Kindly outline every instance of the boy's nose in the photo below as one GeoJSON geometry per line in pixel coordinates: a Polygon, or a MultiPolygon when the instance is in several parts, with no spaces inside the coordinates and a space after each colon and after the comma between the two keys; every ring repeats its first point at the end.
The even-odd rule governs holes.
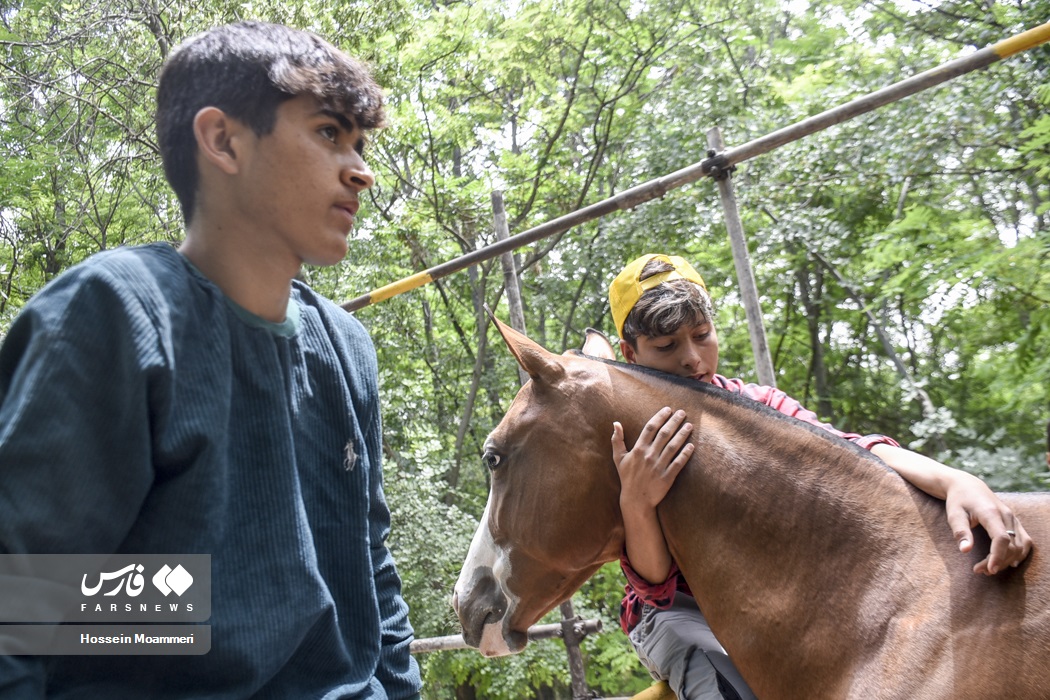
{"type": "Polygon", "coordinates": [[[700,352],[694,348],[690,347],[687,347],[684,352],[681,361],[682,366],[686,368],[692,373],[697,373],[701,370],[702,357],[700,352]]]}
{"type": "Polygon", "coordinates": [[[353,152],[349,158],[342,171],[341,176],[345,185],[354,189],[359,192],[371,188],[374,184],[375,179],[374,174],[369,167],[360,154],[353,152]]]}

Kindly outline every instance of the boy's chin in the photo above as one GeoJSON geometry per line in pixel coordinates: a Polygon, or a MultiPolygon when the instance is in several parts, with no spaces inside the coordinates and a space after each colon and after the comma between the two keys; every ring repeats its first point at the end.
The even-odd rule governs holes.
{"type": "Polygon", "coordinates": [[[309,256],[302,259],[303,264],[318,267],[328,267],[340,264],[345,258],[348,252],[348,247],[345,241],[340,245],[335,245],[326,250],[313,251],[309,256]]]}

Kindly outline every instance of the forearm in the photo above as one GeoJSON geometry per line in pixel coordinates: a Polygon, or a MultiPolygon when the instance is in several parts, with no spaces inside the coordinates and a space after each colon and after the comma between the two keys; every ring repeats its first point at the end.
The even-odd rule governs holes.
{"type": "Polygon", "coordinates": [[[963,471],[949,467],[937,461],[906,449],[886,444],[876,444],[871,449],[872,454],[877,456],[907,481],[929,495],[942,500],[946,499],[948,492],[952,485],[964,480],[977,478],[963,471]]]}
{"type": "MultiPolygon", "coordinates": [[[[410,646],[414,633],[409,618],[409,610],[402,593],[402,582],[386,540],[390,532],[390,514],[382,488],[382,471],[378,468],[372,472],[373,489],[369,514],[370,539],[373,543],[371,554],[375,591],[380,617],[380,655],[375,674],[391,700],[418,698],[421,685],[420,673],[417,663],[410,653],[410,646]]],[[[379,439],[373,439],[369,443],[370,463],[379,465],[379,439]]]]}
{"type": "Polygon", "coordinates": [[[637,574],[650,583],[655,584],[665,582],[671,570],[672,562],[655,509],[640,507],[636,504],[625,503],[621,502],[621,509],[624,521],[625,533],[625,545],[628,561],[637,574]]]}

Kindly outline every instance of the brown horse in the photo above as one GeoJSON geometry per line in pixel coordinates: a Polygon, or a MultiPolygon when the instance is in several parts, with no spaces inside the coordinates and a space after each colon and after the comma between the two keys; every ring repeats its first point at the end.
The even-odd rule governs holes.
{"type": "MultiPolygon", "coordinates": [[[[695,454],[657,510],[670,549],[714,631],[759,699],[1050,698],[1050,568],[1038,548],[1020,566],[992,577],[974,574],[971,567],[988,552],[989,541],[979,527],[973,553],[960,554],[947,524],[943,504],[913,488],[872,455],[843,440],[716,387],[620,363],[555,355],[501,324],[504,339],[530,378],[486,443],[484,460],[491,471],[491,493],[452,598],[468,642],[489,656],[521,651],[528,626],[572,594],[602,564],[620,557],[624,528],[618,506],[620,486],[609,446],[613,420],[622,422],[628,446],[635,441],[647,420],[662,407],[684,408],[694,426],[695,454]]],[[[1001,494],[1037,543],[1050,542],[1050,495],[1001,494]]]]}

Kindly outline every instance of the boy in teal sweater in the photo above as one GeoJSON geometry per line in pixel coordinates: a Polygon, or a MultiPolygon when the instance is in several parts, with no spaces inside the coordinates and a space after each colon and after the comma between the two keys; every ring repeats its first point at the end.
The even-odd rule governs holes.
{"type": "Polygon", "coordinates": [[[381,91],[363,66],[312,33],[249,21],[212,30],[187,40],[167,58],[158,86],[157,125],[165,172],[183,207],[187,237],[177,250],[163,243],[102,253],[61,275],[26,305],[0,348],[0,553],[211,554],[211,651],[197,656],[0,656],[0,696],[7,698],[418,698],[419,672],[408,651],[412,633],[393,560],[384,542],[390,527],[381,481],[381,435],[376,356],[361,323],[296,280],[302,264],[335,265],[344,258],[362,193],[374,184],[362,155],[366,132],[383,124],[381,91]]]}

